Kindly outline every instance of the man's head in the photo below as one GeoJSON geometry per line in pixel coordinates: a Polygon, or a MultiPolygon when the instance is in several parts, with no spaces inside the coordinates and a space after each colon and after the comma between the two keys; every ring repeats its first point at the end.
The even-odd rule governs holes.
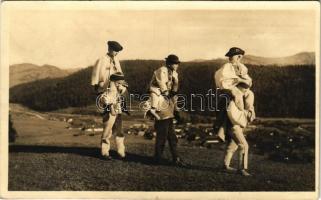
{"type": "Polygon", "coordinates": [[[117,72],[113,74],[110,77],[110,81],[113,81],[114,82],[117,89],[120,94],[123,94],[126,90],[128,86],[127,82],[124,80],[124,76],[121,72],[117,72]]]}
{"type": "Polygon", "coordinates": [[[236,47],[232,47],[225,55],[225,56],[229,57],[230,62],[234,64],[235,63],[239,63],[243,57],[245,53],[245,51],[240,48],[236,47]]]}
{"type": "Polygon", "coordinates": [[[177,56],[173,54],[169,54],[171,55],[167,55],[169,56],[165,58],[166,64],[166,66],[170,68],[172,70],[176,71],[180,63],[181,63],[178,57],[179,56],[177,56]]]}
{"type": "Polygon", "coordinates": [[[123,48],[117,41],[109,41],[107,42],[108,48],[108,54],[113,57],[117,55],[123,48]]]}

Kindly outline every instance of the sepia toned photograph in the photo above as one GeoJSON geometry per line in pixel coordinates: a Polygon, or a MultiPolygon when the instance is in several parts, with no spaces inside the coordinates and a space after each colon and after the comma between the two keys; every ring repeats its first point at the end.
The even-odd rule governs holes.
{"type": "Polygon", "coordinates": [[[236,198],[253,199],[267,198],[263,192],[275,192],[275,199],[317,198],[319,187],[319,88],[320,3],[316,2],[108,2],[16,2],[2,2],[1,12],[1,196],[7,198],[67,198],[72,197],[128,199],[136,198],[183,199],[232,199],[236,198]]]}

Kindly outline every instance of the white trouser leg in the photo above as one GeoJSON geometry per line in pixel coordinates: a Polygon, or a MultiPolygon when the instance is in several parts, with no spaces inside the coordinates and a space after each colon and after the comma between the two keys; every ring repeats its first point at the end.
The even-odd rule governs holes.
{"type": "Polygon", "coordinates": [[[231,162],[231,160],[235,151],[238,149],[238,145],[236,144],[234,140],[231,139],[231,140],[227,147],[226,153],[224,159],[224,165],[227,167],[229,167],[231,162]]]}
{"type": "Polygon", "coordinates": [[[116,142],[117,150],[118,154],[122,157],[125,157],[125,151],[124,138],[126,137],[120,137],[116,136],[116,142]]]}
{"type": "Polygon", "coordinates": [[[110,139],[112,135],[112,128],[114,124],[116,117],[116,116],[109,114],[109,119],[104,124],[104,129],[102,134],[101,143],[101,153],[103,156],[107,156],[109,155],[110,145],[110,139]]]}
{"type": "Polygon", "coordinates": [[[233,126],[232,129],[232,141],[233,139],[238,146],[239,148],[239,169],[247,169],[248,167],[248,156],[249,146],[245,138],[243,133],[243,129],[239,126],[233,126]]]}
{"type": "Polygon", "coordinates": [[[249,89],[245,92],[244,97],[244,103],[245,109],[250,111],[251,113],[251,118],[250,116],[249,120],[251,123],[256,117],[256,116],[254,108],[254,93],[250,90],[249,89]]]}
{"type": "Polygon", "coordinates": [[[250,90],[248,88],[244,94],[244,106],[246,110],[253,109],[254,109],[254,93],[250,90]]]}

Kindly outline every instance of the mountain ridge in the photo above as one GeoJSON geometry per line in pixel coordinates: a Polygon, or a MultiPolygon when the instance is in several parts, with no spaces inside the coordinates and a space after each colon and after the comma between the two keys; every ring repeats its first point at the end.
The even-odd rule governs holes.
{"type": "Polygon", "coordinates": [[[281,57],[263,57],[252,55],[245,55],[243,59],[243,63],[247,64],[260,65],[276,65],[280,66],[293,65],[314,65],[315,63],[315,53],[313,52],[301,52],[291,56],[281,57]]]}
{"type": "Polygon", "coordinates": [[[17,85],[34,81],[47,78],[59,78],[67,76],[76,71],[69,70],[65,70],[60,68],[59,67],[48,64],[41,65],[41,66],[30,63],[20,63],[22,64],[18,64],[10,65],[9,70],[10,76],[9,83],[9,87],[12,87],[17,85]]]}
{"type": "MultiPolygon", "coordinates": [[[[278,66],[295,65],[315,65],[315,52],[300,52],[298,53],[290,56],[278,57],[268,57],[258,56],[250,54],[244,56],[242,60],[242,63],[246,64],[257,65],[274,65],[278,66]]],[[[217,58],[213,59],[195,59],[189,62],[199,62],[197,63],[204,62],[218,62],[227,61],[227,58],[217,58]]]]}

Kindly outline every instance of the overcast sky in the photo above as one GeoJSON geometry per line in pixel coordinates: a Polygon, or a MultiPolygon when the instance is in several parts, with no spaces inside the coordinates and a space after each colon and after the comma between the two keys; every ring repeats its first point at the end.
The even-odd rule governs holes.
{"type": "Polygon", "coordinates": [[[26,62],[40,65],[49,64],[64,68],[86,67],[93,64],[95,60],[106,52],[106,41],[111,40],[117,40],[123,45],[124,49],[119,56],[120,59],[162,59],[171,53],[175,53],[184,61],[196,59],[211,59],[223,56],[230,47],[235,46],[243,48],[247,54],[270,57],[279,57],[292,55],[304,51],[315,51],[315,18],[315,11],[274,11],[254,10],[250,11],[230,10],[191,10],[169,11],[164,10],[152,11],[143,11],[125,10],[121,11],[109,10],[52,10],[40,10],[11,12],[9,22],[10,38],[9,42],[10,52],[9,63],[14,64],[26,62]]]}

